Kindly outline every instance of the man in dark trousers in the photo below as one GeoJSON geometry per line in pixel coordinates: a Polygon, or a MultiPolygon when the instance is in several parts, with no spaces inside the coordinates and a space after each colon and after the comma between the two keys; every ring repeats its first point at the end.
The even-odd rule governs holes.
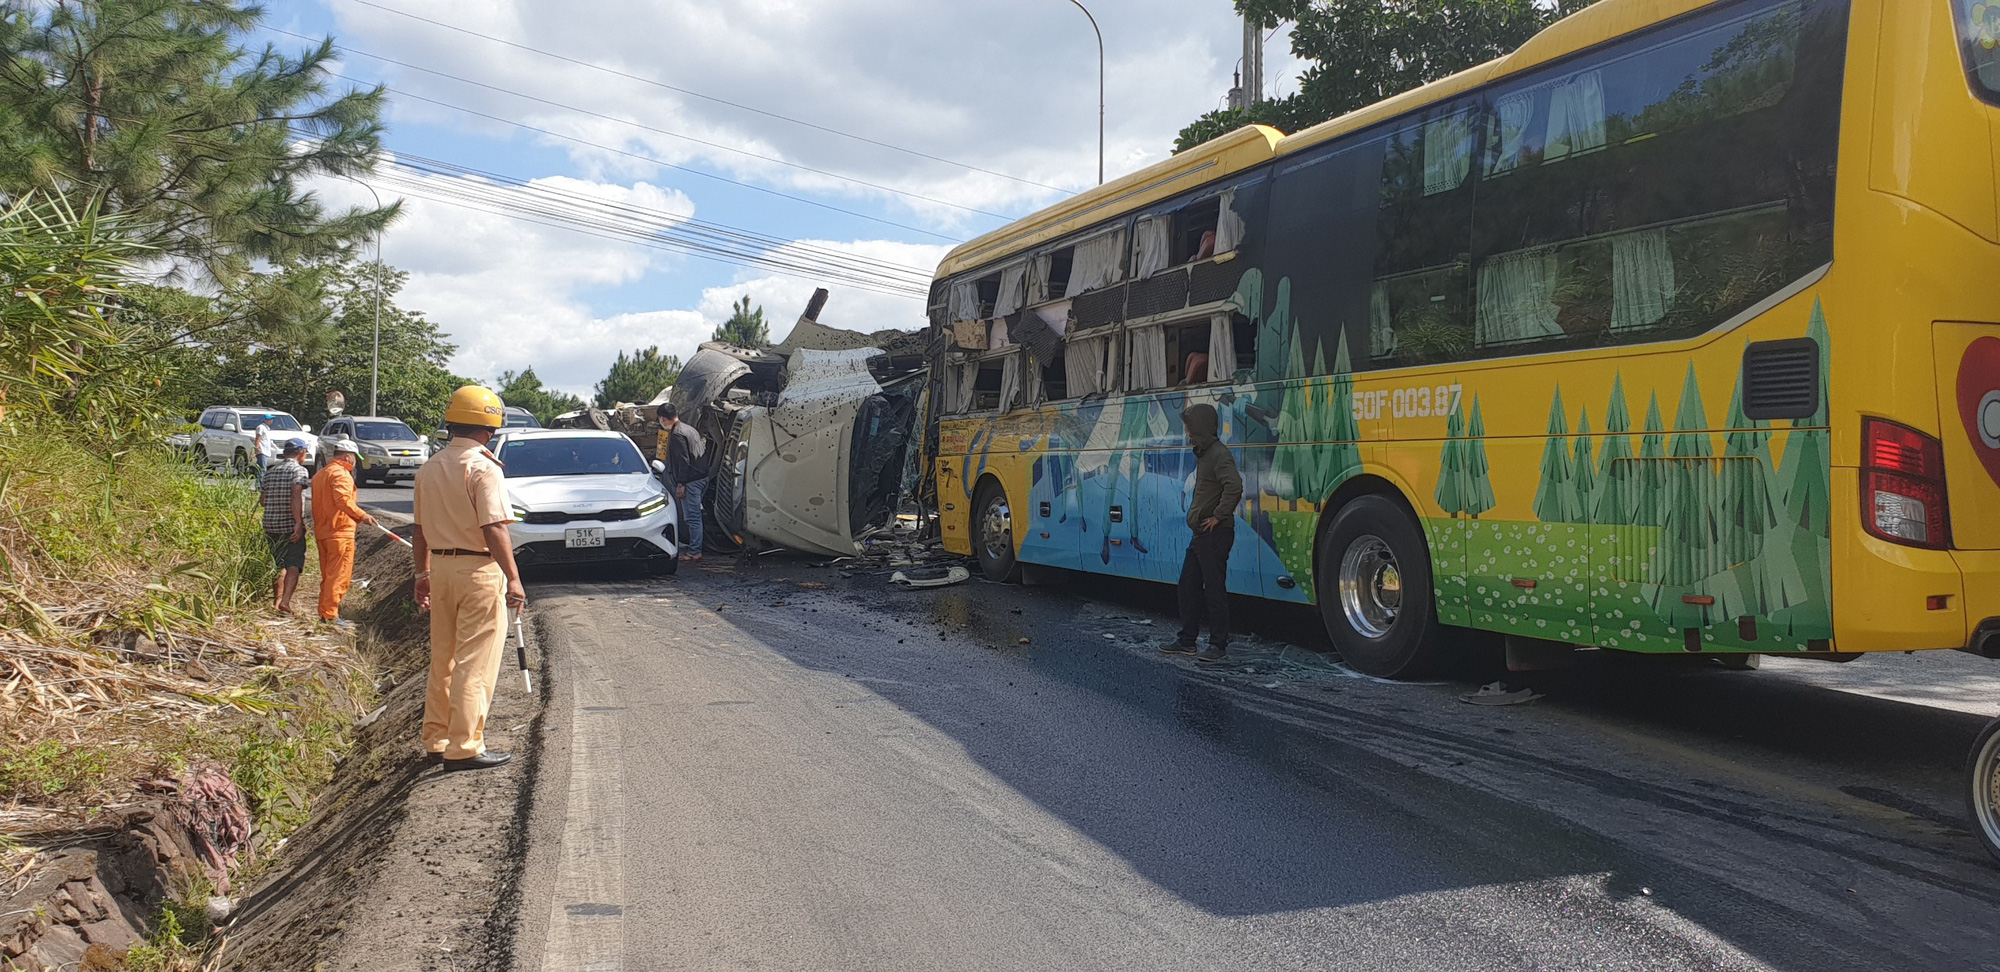
{"type": "Polygon", "coordinates": [[[1194,533],[1185,555],[1178,587],[1179,610],[1182,626],[1178,639],[1160,649],[1165,653],[1194,655],[1198,662],[1211,663],[1226,662],[1230,631],[1226,584],[1227,562],[1233,545],[1235,516],[1244,492],[1233,454],[1218,438],[1219,416],[1209,403],[1191,405],[1181,413],[1185,434],[1197,459],[1195,482],[1186,520],[1194,533]],[[1197,653],[1197,639],[1205,611],[1210,631],[1209,647],[1197,653]]]}

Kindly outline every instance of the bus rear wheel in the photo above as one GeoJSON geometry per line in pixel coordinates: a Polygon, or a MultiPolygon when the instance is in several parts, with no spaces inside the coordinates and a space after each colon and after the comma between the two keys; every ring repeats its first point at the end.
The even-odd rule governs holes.
{"type": "Polygon", "coordinates": [[[1420,526],[1402,506],[1382,495],[1362,495],[1342,506],[1320,540],[1316,560],[1316,593],[1324,624],[1335,647],[1347,665],[1365,674],[1386,678],[1415,678],[1434,672],[1442,663],[1441,630],[1435,612],[1429,551],[1420,526]]]}
{"type": "Polygon", "coordinates": [[[2000,718],[1988,723],[1975,742],[1968,763],[1966,775],[1968,808],[1974,824],[1974,832],[1989,855],[2000,863],[2000,718]]]}
{"type": "Polygon", "coordinates": [[[977,491],[973,511],[974,551],[985,577],[996,582],[1013,582],[1018,580],[1020,572],[1015,553],[1011,511],[1004,488],[998,482],[988,481],[977,491]]]}

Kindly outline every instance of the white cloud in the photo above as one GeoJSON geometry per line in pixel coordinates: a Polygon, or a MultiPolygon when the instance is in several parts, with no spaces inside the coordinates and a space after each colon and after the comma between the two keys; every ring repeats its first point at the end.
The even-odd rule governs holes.
{"type": "MultiPolygon", "coordinates": [[[[918,0],[742,0],[730,4],[605,0],[582,7],[536,0],[471,0],[446,6],[405,5],[405,9],[508,40],[897,145],[1074,190],[1096,179],[1097,46],[1081,13],[1062,0],[999,4],[941,4],[918,0]]],[[[903,154],[453,32],[365,6],[333,2],[343,44],[686,136],[649,132],[357,56],[350,59],[355,76],[389,81],[394,87],[668,161],[693,162],[766,184],[884,202],[953,230],[978,222],[959,209],[901,198],[699,143],[721,143],[977,209],[1017,213],[1065,194],[903,154]]],[[[1179,126],[1219,104],[1240,51],[1240,24],[1227,0],[1093,0],[1107,55],[1107,160],[1112,177],[1164,157],[1179,126]]],[[[625,157],[529,135],[561,149],[596,179],[658,177],[656,169],[625,157]]],[[[396,119],[490,131],[491,124],[391,95],[396,119]]],[[[1279,79],[1289,63],[1282,34],[1270,42],[1269,78],[1279,79]]]]}
{"type": "MultiPolygon", "coordinates": [[[[730,316],[732,302],[746,294],[765,309],[773,340],[784,337],[817,285],[833,292],[821,323],[866,331],[924,326],[921,298],[889,296],[811,278],[738,270],[732,283],[704,288],[696,306],[597,315],[588,301],[598,290],[623,287],[706,264],[632,243],[602,239],[412,196],[404,198],[405,214],[385,235],[383,260],[411,274],[398,304],[427,314],[460,348],[451,366],[461,374],[486,381],[505,371],[533,367],[545,384],[587,397],[619,351],[656,346],[685,360],[730,316]]],[[[535,181],[564,191],[690,216],[694,206],[681,192],[640,183],[629,187],[559,177],[535,181]]],[[[920,269],[934,267],[949,248],[896,242],[804,240],[792,245],[849,254],[920,269]]],[[[373,204],[367,190],[348,182],[328,181],[317,188],[330,207],[373,204]]]]}

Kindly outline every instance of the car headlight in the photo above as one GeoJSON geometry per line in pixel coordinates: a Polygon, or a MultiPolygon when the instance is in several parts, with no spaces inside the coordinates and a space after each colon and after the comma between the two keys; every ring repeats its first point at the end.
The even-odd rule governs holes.
{"type": "Polygon", "coordinates": [[[663,494],[637,507],[637,512],[640,517],[649,516],[665,508],[667,504],[667,497],[663,494]]]}
{"type": "Polygon", "coordinates": [[[362,443],[359,447],[361,452],[367,455],[378,457],[387,457],[387,450],[382,446],[370,443],[362,443]]]}
{"type": "Polygon", "coordinates": [[[529,511],[522,505],[516,503],[509,506],[514,519],[519,520],[524,520],[527,516],[529,511]]]}

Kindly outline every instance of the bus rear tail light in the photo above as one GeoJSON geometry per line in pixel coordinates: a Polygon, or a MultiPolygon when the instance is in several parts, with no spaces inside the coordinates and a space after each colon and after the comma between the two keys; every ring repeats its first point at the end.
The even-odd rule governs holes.
{"type": "Polygon", "coordinates": [[[1880,419],[1864,419],[1861,494],[1863,525],[1870,534],[1893,543],[1942,550],[1951,545],[1941,442],[1935,438],[1898,423],[1880,419]]]}

